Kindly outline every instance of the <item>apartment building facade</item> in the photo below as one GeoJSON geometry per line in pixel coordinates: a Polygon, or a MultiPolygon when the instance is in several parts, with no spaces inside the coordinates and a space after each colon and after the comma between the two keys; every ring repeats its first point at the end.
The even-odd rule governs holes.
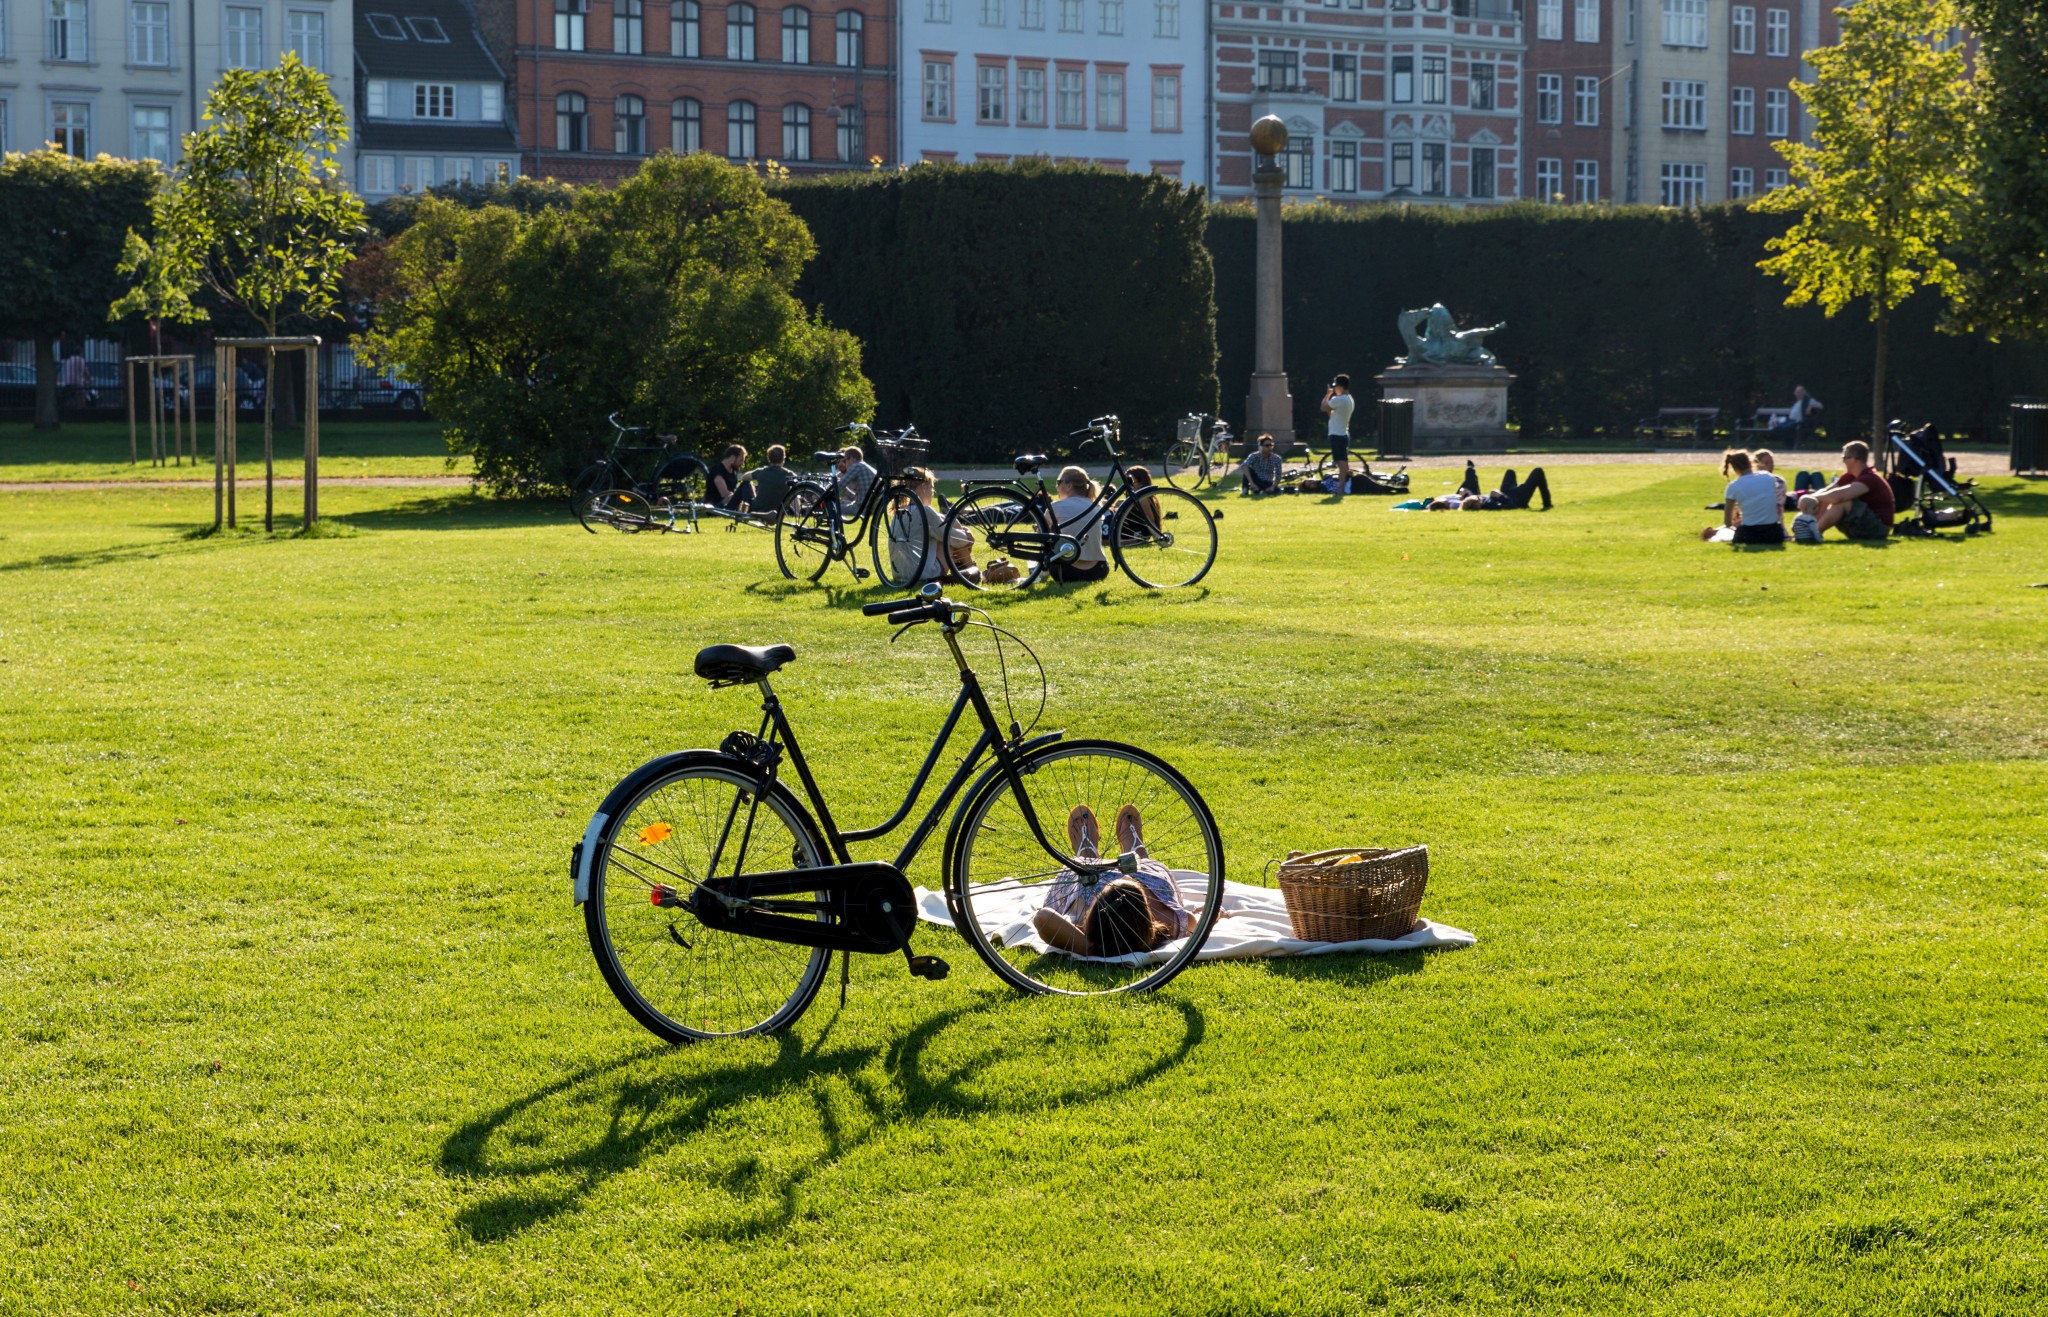
{"type": "Polygon", "coordinates": [[[477,0],[484,30],[509,35],[513,69],[513,113],[523,172],[579,182],[615,182],[655,151],[710,151],[736,161],[777,161],[798,174],[894,162],[897,150],[890,0],[826,0],[770,6],[741,0],[477,0]]]}
{"type": "Polygon", "coordinates": [[[1609,17],[1610,0],[1529,0],[1527,71],[1529,89],[1524,134],[1530,160],[1523,195],[1548,202],[1587,204],[1614,199],[1613,142],[1623,85],[1615,60],[1616,27],[1609,17]]]}
{"type": "MultiPolygon", "coordinates": [[[[346,112],[353,110],[352,33],[348,7],[325,0],[0,0],[0,151],[28,151],[49,143],[85,159],[99,154],[176,163],[184,136],[196,127],[206,95],[224,70],[270,68],[289,50],[326,76],[346,112]]],[[[350,146],[341,143],[343,177],[353,177],[350,146]]]]}
{"type": "Polygon", "coordinates": [[[900,49],[904,158],[908,161],[1003,161],[1031,157],[1090,162],[1114,169],[1163,173],[1194,185],[1208,182],[1206,0],[908,0],[900,49]]]}
{"type": "Polygon", "coordinates": [[[400,191],[421,192],[440,183],[507,182],[518,175],[519,149],[508,119],[505,72],[483,43],[473,15],[464,0],[367,0],[354,11],[354,34],[357,89],[356,185],[366,200],[377,201],[400,191]]]}

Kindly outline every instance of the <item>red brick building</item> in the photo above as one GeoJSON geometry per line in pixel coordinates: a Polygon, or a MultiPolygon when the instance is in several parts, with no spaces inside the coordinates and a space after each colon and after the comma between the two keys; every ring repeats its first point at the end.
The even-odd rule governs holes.
{"type": "Polygon", "coordinates": [[[1528,0],[1524,143],[1529,163],[1523,175],[1523,196],[1541,200],[1584,204],[1614,199],[1617,180],[1610,175],[1615,125],[1625,109],[1614,53],[1616,34],[1606,0],[1528,0]]]}
{"type": "Polygon", "coordinates": [[[736,160],[776,160],[798,173],[861,167],[877,156],[886,164],[897,159],[891,6],[883,0],[819,0],[770,5],[737,0],[476,0],[485,28],[510,44],[514,116],[523,150],[523,173],[575,181],[616,181],[654,150],[707,151],[736,160]]]}

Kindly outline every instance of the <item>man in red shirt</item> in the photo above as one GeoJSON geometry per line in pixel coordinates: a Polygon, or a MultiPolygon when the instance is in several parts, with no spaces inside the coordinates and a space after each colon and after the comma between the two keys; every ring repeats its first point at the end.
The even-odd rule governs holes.
{"type": "Polygon", "coordinates": [[[1794,538],[1817,543],[1825,530],[1836,526],[1848,540],[1883,540],[1889,536],[1895,515],[1895,501],[1889,482],[1869,464],[1870,450],[1862,441],[1851,441],[1841,450],[1845,472],[1827,489],[1799,498],[1800,515],[1794,522],[1794,538]]]}

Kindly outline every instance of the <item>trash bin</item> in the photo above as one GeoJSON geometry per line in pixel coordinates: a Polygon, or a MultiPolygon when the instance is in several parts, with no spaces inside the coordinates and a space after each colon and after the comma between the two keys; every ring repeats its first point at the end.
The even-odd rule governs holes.
{"type": "Polygon", "coordinates": [[[2013,398],[2010,408],[2010,469],[2014,473],[2048,470],[2048,400],[2030,397],[2013,398]]]}
{"type": "Polygon", "coordinates": [[[1381,399],[1379,411],[1378,454],[1380,459],[1401,458],[1412,458],[1413,440],[1414,402],[1410,398],[1390,398],[1381,399]]]}

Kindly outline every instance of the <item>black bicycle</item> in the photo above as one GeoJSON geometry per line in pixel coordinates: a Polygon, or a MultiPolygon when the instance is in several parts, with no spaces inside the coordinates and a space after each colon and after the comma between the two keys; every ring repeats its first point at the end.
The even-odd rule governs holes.
{"type": "Polygon", "coordinates": [[[1074,433],[1081,450],[1098,443],[1110,457],[1110,470],[1088,512],[1056,522],[1052,495],[1041,476],[1034,487],[1023,483],[1051,460],[1041,453],[1014,457],[1017,480],[971,484],[943,523],[947,544],[962,543],[961,557],[971,557],[976,569],[960,573],[964,582],[982,591],[1025,589],[1047,574],[1053,563],[1074,562],[1097,527],[1118,567],[1134,582],[1150,590],[1191,585],[1203,579],[1215,560],[1218,541],[1214,515],[1189,492],[1160,484],[1133,485],[1121,459],[1118,417],[1103,415],[1074,433]],[[1008,569],[990,570],[999,559],[1008,569]]]}
{"type": "Polygon", "coordinates": [[[970,625],[1018,642],[978,610],[947,600],[933,582],[917,596],[863,607],[902,628],[935,621],[959,669],[961,689],[902,802],[888,819],[872,827],[845,829],[836,822],[768,678],[796,658],[791,646],[714,645],[697,653],[694,670],[714,687],[758,685],[764,714],[755,732],[733,731],[718,747],[658,756],[629,775],[605,797],[570,856],[574,892],[599,969],[624,1007],[653,1033],[674,1042],[768,1032],[792,1024],[815,998],[835,951],[842,955],[842,1002],[850,954],[903,954],[911,973],[933,981],[947,976],[945,961],[910,952],[919,900],[905,874],[957,798],[943,844],[943,902],[951,923],[999,978],[1025,993],[1087,995],[1158,988],[1194,960],[1220,913],[1224,882],[1222,845],[1210,810],[1184,775],[1145,749],[1106,740],[1073,740],[1018,725],[1005,683],[1006,732],[961,648],[960,636],[970,625]],[[1053,951],[1033,922],[1050,900],[1069,908],[1126,874],[1157,874],[1163,865],[1186,913],[1185,932],[1153,950],[1108,959],[1053,951]],[[881,838],[905,824],[964,714],[971,710],[982,731],[891,861],[855,862],[848,844],[881,838]],[[1084,805],[1119,839],[1103,846],[1076,825],[1084,805]],[[794,770],[803,800],[782,779],[785,766],[794,770]]]}
{"type": "MultiPolygon", "coordinates": [[[[930,551],[930,519],[937,518],[937,511],[927,512],[908,485],[896,478],[870,474],[866,486],[856,491],[848,474],[835,469],[841,453],[821,450],[811,456],[828,470],[823,479],[805,479],[792,486],[781,501],[775,544],[778,565],[786,578],[817,581],[834,561],[844,560],[857,579],[865,579],[870,573],[853,561],[863,540],[868,544],[876,578],[889,588],[908,588],[940,573],[926,570],[930,551]]],[[[907,461],[922,457],[925,445],[912,426],[895,435],[876,436],[868,426],[857,423],[837,427],[837,432],[875,441],[882,464],[899,473],[907,461]]]]}
{"type": "Polygon", "coordinates": [[[625,459],[668,453],[678,441],[676,434],[656,434],[654,444],[628,443],[632,437],[648,433],[648,427],[623,425],[616,411],[607,419],[615,431],[610,449],[603,457],[584,468],[570,481],[571,505],[583,527],[595,535],[601,525],[626,532],[673,529],[677,508],[703,501],[710,471],[706,463],[692,454],[677,454],[660,463],[650,479],[641,480],[625,459]]]}

